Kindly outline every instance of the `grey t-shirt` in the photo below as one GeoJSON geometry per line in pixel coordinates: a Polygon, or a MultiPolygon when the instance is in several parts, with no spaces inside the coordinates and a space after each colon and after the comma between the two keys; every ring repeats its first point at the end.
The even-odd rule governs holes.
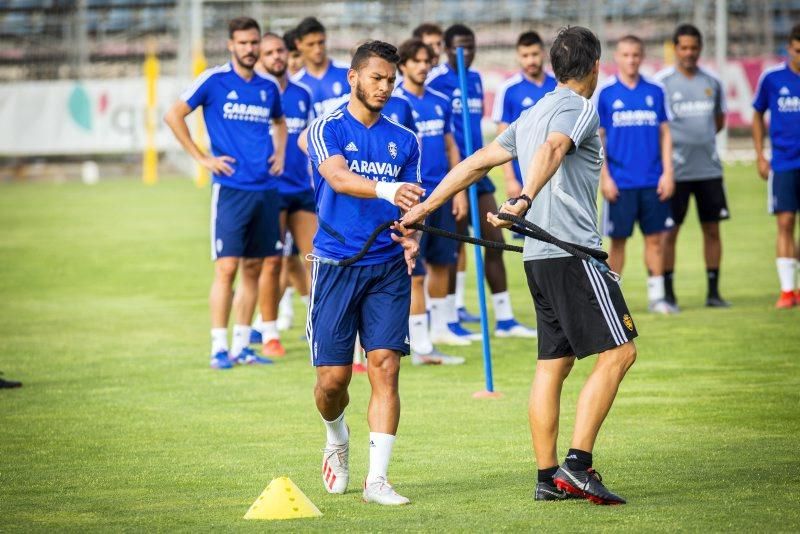
{"type": "Polygon", "coordinates": [[[663,85],[672,117],[669,123],[673,144],[674,180],[681,182],[722,177],[722,167],[716,148],[716,115],[725,113],[726,107],[724,92],[721,83],[715,76],[700,68],[693,77],[688,78],[674,68],[668,68],[658,73],[654,79],[663,85]]]}
{"type": "MultiPolygon", "coordinates": [[[[571,138],[575,146],[567,155],[555,174],[535,198],[527,215],[527,219],[562,240],[599,250],[601,246],[601,239],[597,227],[597,206],[596,202],[600,171],[604,156],[603,150],[598,134],[599,118],[593,103],[567,88],[562,86],[547,94],[532,107],[527,110],[496,139],[500,145],[519,160],[523,176],[527,175],[529,166],[535,153],[551,132],[559,132],[571,138]]],[[[549,243],[525,238],[523,260],[530,260],[565,257],[570,255],[549,243]]]]}

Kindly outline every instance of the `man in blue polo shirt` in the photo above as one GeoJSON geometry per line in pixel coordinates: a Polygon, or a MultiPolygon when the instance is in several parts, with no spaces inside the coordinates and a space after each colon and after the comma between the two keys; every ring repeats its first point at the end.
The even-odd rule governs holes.
{"type": "MultiPolygon", "coordinates": [[[[556,79],[544,70],[545,53],[542,40],[536,31],[529,31],[521,34],[517,40],[516,52],[521,71],[507,80],[496,93],[493,107],[492,118],[497,125],[498,136],[525,111],[530,108],[547,93],[555,89],[557,84],[556,79]]],[[[511,163],[504,165],[503,170],[508,198],[517,198],[521,192],[523,180],[518,160],[514,159],[511,163]]]]}
{"type": "MultiPolygon", "coordinates": [[[[480,73],[470,68],[475,57],[476,45],[474,31],[461,24],[454,24],[445,31],[444,40],[448,62],[431,74],[427,81],[428,86],[449,98],[452,105],[451,126],[462,159],[467,158],[465,136],[461,112],[464,99],[461,93],[457,70],[457,48],[463,48],[465,65],[467,72],[467,104],[471,123],[472,149],[477,152],[483,145],[481,123],[483,115],[483,88],[480,73]]],[[[501,250],[485,249],[485,275],[491,290],[496,322],[494,333],[499,337],[536,337],[536,331],[521,324],[515,320],[507,287],[507,278],[501,250]]],[[[498,242],[504,242],[502,231],[486,221],[486,214],[497,212],[497,205],[494,197],[495,187],[489,177],[485,176],[477,184],[479,218],[481,222],[481,234],[483,238],[498,242]]],[[[455,333],[467,339],[479,339],[480,335],[469,331],[460,325],[458,316],[448,318],[450,329],[455,333]]],[[[455,307],[462,307],[459,301],[455,307]]]]}
{"type": "Polygon", "coordinates": [[[769,182],[769,209],[776,217],[778,230],[777,237],[777,256],[776,263],[781,289],[781,294],[776,304],[777,308],[789,308],[800,304],[800,292],[796,293],[798,268],[795,241],[796,214],[800,209],[800,23],[792,28],[787,46],[788,60],[783,64],[765,71],[761,76],[754,101],[753,136],[760,176],[769,182]],[[763,141],[765,133],[764,115],[768,110],[770,114],[769,130],[772,150],[772,160],[768,161],[763,152],[763,141]]]}
{"type": "Polygon", "coordinates": [[[613,271],[622,274],[625,258],[625,246],[637,220],[644,237],[645,246],[644,259],[648,273],[647,288],[650,311],[666,314],[676,311],[665,301],[663,245],[666,231],[674,226],[669,201],[674,191],[672,167],[672,146],[665,95],[661,87],[644,79],[638,71],[644,56],[644,43],[635,35],[627,35],[618,41],[614,56],[618,69],[617,75],[610,78],[599,91],[597,105],[600,122],[599,132],[605,144],[606,156],[601,173],[601,190],[604,197],[603,220],[604,232],[612,239],[608,262],[613,271]]]}
{"type": "MultiPolygon", "coordinates": [[[[404,238],[387,230],[376,238],[366,255],[352,266],[340,267],[317,261],[314,266],[307,335],[316,372],[315,401],[326,427],[327,441],[323,456],[322,480],[328,493],[345,493],[349,480],[349,432],[343,413],[349,402],[348,386],[353,372],[353,348],[357,332],[367,353],[369,379],[372,390],[368,413],[369,433],[369,469],[362,496],[365,501],[388,505],[408,504],[409,500],[397,494],[387,480],[387,470],[399,422],[400,408],[398,385],[400,357],[409,353],[410,274],[416,262],[419,235],[404,238]]],[[[355,255],[378,226],[417,204],[424,191],[420,186],[419,143],[413,132],[380,114],[392,92],[398,58],[395,46],[372,40],[357,48],[347,77],[351,93],[349,105],[319,118],[308,128],[307,145],[313,168],[319,227],[314,239],[314,254],[317,258],[338,260],[355,255]]]]}
{"type": "MultiPolygon", "coordinates": [[[[252,19],[242,17],[230,21],[228,46],[232,61],[203,73],[166,114],[165,120],[185,150],[197,161],[213,173],[211,216],[211,234],[212,256],[215,262],[215,275],[210,296],[212,349],[211,368],[228,369],[235,363],[271,363],[268,359],[258,357],[249,347],[250,326],[258,294],[258,280],[263,264],[269,269],[280,269],[279,201],[277,178],[283,172],[287,131],[280,100],[280,90],[274,79],[253,71],[259,55],[261,36],[258,24],[252,19]],[[203,153],[192,139],[185,117],[199,106],[203,106],[203,114],[211,142],[211,155],[203,153]],[[242,263],[239,300],[235,320],[232,350],[228,350],[227,333],[233,282],[241,259],[242,263]]],[[[277,282],[262,302],[262,314],[267,321],[277,316],[277,282]]]]}

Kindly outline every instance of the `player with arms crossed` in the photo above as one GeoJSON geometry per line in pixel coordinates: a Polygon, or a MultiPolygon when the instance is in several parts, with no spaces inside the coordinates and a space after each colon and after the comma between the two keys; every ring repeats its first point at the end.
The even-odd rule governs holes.
{"type": "Polygon", "coordinates": [[[261,36],[258,23],[249,17],[230,20],[228,48],[231,53],[231,61],[203,73],[166,114],[165,121],[186,151],[213,174],[211,217],[212,258],[215,262],[215,275],[210,295],[212,351],[211,367],[228,370],[235,363],[272,363],[267,359],[259,357],[249,348],[252,319],[258,296],[258,283],[263,264],[264,276],[269,282],[261,293],[261,311],[265,320],[275,320],[277,316],[280,229],[279,222],[280,198],[277,191],[277,177],[283,172],[287,132],[280,99],[280,89],[272,77],[254,71],[259,58],[261,36]],[[198,106],[203,106],[203,114],[211,142],[211,155],[204,154],[193,141],[185,119],[198,106]],[[227,327],[231,308],[232,284],[241,262],[241,277],[237,299],[232,351],[228,352],[227,327]]]}
{"type": "Polygon", "coordinates": [[[603,211],[603,231],[612,239],[608,263],[613,271],[621,274],[625,260],[625,247],[637,220],[644,235],[644,260],[648,271],[647,290],[650,311],[665,314],[675,311],[666,301],[663,272],[663,245],[666,231],[674,225],[669,202],[674,190],[672,167],[672,147],[665,96],[661,87],[644,79],[638,71],[644,56],[644,44],[637,36],[627,34],[617,42],[614,58],[618,68],[618,74],[610,78],[599,91],[597,102],[600,125],[599,133],[604,142],[606,158],[601,173],[601,191],[605,200],[603,211]]]}
{"type": "Polygon", "coordinates": [[[708,289],[706,300],[706,307],[718,308],[730,306],[719,294],[719,281],[722,250],[719,221],[730,218],[723,181],[721,161],[716,149],[716,134],[724,128],[726,107],[724,91],[721,82],[713,75],[697,65],[702,49],[702,37],[698,29],[690,24],[682,24],[676,28],[673,38],[677,66],[660,71],[654,78],[664,86],[671,114],[669,125],[673,142],[674,177],[676,186],[671,205],[675,226],[668,231],[664,249],[664,274],[666,301],[677,311],[677,302],[674,291],[675,252],[678,233],[687,213],[690,197],[694,195],[702,230],[708,289]]]}
{"type": "MultiPolygon", "coordinates": [[[[592,452],[598,432],[612,405],[622,379],[637,358],[633,339],[637,334],[618,284],[585,261],[572,257],[553,245],[526,237],[523,256],[529,287],[535,304],[539,334],[538,360],[530,397],[529,416],[538,472],[535,500],[563,500],[575,495],[599,504],[623,504],[625,500],[606,489],[592,465],[592,452]],[[571,447],[562,466],[558,466],[556,443],[558,433],[561,389],[576,360],[594,354],[600,354],[579,396],[571,447]]],[[[459,191],[480,180],[490,170],[518,157],[525,177],[521,196],[501,205],[501,212],[523,217],[561,239],[600,251],[601,239],[597,229],[596,196],[604,153],[597,131],[599,119],[590,99],[596,86],[599,72],[600,42],[587,28],[571,27],[560,30],[552,46],[549,58],[559,84],[556,90],[544,96],[534,108],[526,112],[497,139],[452,169],[430,196],[404,216],[397,227],[420,221],[459,191]]],[[[508,227],[512,224],[490,213],[486,218],[497,227],[508,227]]]]}
{"type": "MultiPolygon", "coordinates": [[[[368,375],[372,390],[367,414],[370,431],[369,472],[364,483],[363,500],[386,505],[408,504],[409,500],[397,494],[387,480],[387,470],[399,422],[400,408],[398,379],[401,356],[409,353],[410,276],[419,250],[418,235],[403,237],[386,231],[377,238],[363,258],[348,268],[315,261],[307,332],[313,365],[318,373],[314,399],[327,428],[327,442],[323,456],[322,479],[328,493],[345,493],[349,479],[349,432],[343,413],[349,402],[348,386],[353,372],[353,348],[357,332],[369,359],[368,375]]],[[[354,54],[347,78],[352,92],[348,106],[317,119],[308,129],[307,144],[313,168],[319,227],[314,239],[314,256],[336,261],[357,254],[375,228],[416,204],[425,191],[420,187],[419,146],[416,134],[380,114],[392,93],[398,57],[394,46],[376,40],[361,45],[354,54]]]]}
{"type": "MultiPolygon", "coordinates": [[[[522,112],[530,108],[546,94],[556,88],[557,83],[554,77],[544,71],[545,53],[542,40],[538,33],[534,31],[529,31],[521,34],[518,38],[516,46],[517,60],[522,70],[507,80],[500,88],[495,96],[492,118],[497,125],[498,136],[513,122],[518,119],[522,112]]],[[[519,196],[522,186],[522,176],[518,160],[514,161],[503,166],[506,189],[508,198],[513,198],[519,196]]]]}
{"type": "MultiPolygon", "coordinates": [[[[457,241],[425,233],[421,240],[421,256],[426,261],[418,261],[412,280],[412,308],[409,323],[412,354],[412,362],[416,364],[463,364],[463,358],[445,355],[435,349],[434,344],[460,344],[465,342],[453,334],[447,326],[445,303],[458,253],[457,241]],[[428,318],[425,307],[425,291],[424,284],[427,269],[427,288],[430,299],[430,336],[428,332],[428,318]]],[[[399,68],[403,76],[403,81],[395,91],[395,95],[401,96],[411,103],[416,121],[416,128],[422,147],[421,171],[423,188],[431,192],[450,169],[461,160],[450,127],[450,103],[446,96],[425,86],[425,81],[432,66],[433,50],[418,39],[410,39],[399,47],[399,68]]],[[[456,232],[456,220],[467,216],[467,197],[462,191],[452,202],[448,201],[428,218],[427,224],[451,232],[456,232]]]]}
{"type": "Polygon", "coordinates": [[[794,234],[797,223],[796,215],[800,208],[800,23],[792,28],[787,47],[789,60],[783,64],[765,71],[760,78],[754,101],[753,136],[760,176],[769,182],[768,193],[769,211],[777,217],[777,255],[776,264],[782,293],[776,303],[777,308],[790,308],[800,303],[800,292],[794,294],[797,287],[797,252],[794,234]],[[768,162],[763,152],[763,141],[765,132],[764,115],[768,110],[770,114],[769,132],[772,150],[772,160],[768,162]]]}

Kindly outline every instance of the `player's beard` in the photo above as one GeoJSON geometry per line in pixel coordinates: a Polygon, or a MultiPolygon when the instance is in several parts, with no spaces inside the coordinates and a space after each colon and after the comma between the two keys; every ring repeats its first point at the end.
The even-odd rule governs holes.
{"type": "Polygon", "coordinates": [[[385,103],[378,106],[373,105],[368,102],[368,98],[364,91],[363,91],[359,82],[356,82],[355,93],[356,98],[370,111],[374,113],[379,113],[384,107],[385,103]]]}
{"type": "Polygon", "coordinates": [[[527,69],[526,73],[532,78],[536,79],[537,78],[541,75],[542,71],[542,65],[538,65],[540,66],[531,66],[527,69]]]}
{"type": "Polygon", "coordinates": [[[267,73],[274,77],[279,79],[283,77],[287,70],[287,68],[288,64],[283,64],[282,69],[280,70],[272,69],[264,67],[267,72],[267,73]]]}
{"type": "Polygon", "coordinates": [[[257,56],[253,54],[248,54],[244,56],[240,56],[236,54],[233,54],[237,64],[243,68],[250,70],[254,69],[255,65],[258,60],[257,56]],[[245,63],[245,60],[252,58],[252,63],[245,63]]]}

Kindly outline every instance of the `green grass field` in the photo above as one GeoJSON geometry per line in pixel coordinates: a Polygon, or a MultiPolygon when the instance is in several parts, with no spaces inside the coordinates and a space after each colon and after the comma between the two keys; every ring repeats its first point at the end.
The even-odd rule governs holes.
{"type": "MultiPolygon", "coordinates": [[[[25,383],[23,389],[0,391],[0,530],[254,531],[263,529],[361,531],[631,530],[642,531],[798,531],[800,508],[794,475],[800,431],[800,309],[776,312],[777,281],[774,266],[774,221],[765,213],[764,186],[750,167],[734,167],[726,174],[733,220],[724,224],[723,293],[735,306],[728,310],[704,310],[705,283],[698,230],[693,208],[680,244],[676,285],[684,313],[670,318],[647,315],[640,239],[632,241],[623,289],[639,330],[639,360],[628,375],[595,449],[595,464],[611,488],[629,499],[628,506],[607,508],[576,501],[540,504],[531,499],[535,478],[526,413],[527,396],[536,356],[535,342],[493,339],[495,381],[501,400],[474,400],[470,395],[484,386],[479,344],[464,351],[469,363],[455,368],[415,368],[405,361],[401,375],[402,419],[389,477],[414,503],[399,510],[363,505],[359,487],[367,468],[366,378],[354,377],[348,418],[352,431],[351,488],[345,496],[327,496],[318,477],[325,431],[311,399],[314,376],[301,335],[303,316],[298,304],[296,327],[284,337],[290,355],[273,367],[209,371],[207,293],[213,268],[208,258],[208,191],[174,178],[149,189],[132,180],[103,182],[93,187],[77,184],[7,184],[0,187],[0,370],[25,383]],[[321,519],[268,523],[242,520],[245,511],[273,477],[288,474],[325,513],[321,519]]],[[[581,361],[565,385],[560,450],[567,450],[577,393],[593,361],[581,361]]],[[[517,318],[532,324],[533,314],[519,256],[506,256],[517,318]]],[[[469,295],[476,311],[474,283],[469,295]]]]}

